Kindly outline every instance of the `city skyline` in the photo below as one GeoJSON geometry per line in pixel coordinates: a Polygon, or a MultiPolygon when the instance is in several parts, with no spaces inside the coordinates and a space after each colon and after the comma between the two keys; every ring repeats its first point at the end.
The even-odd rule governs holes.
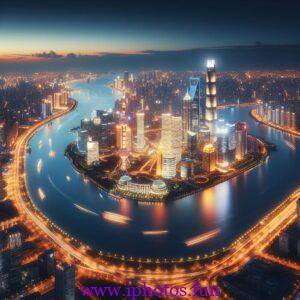
{"type": "Polygon", "coordinates": [[[106,0],[68,1],[0,0],[0,299],[79,300],[89,298],[183,298],[246,299],[269,300],[298,299],[300,295],[300,37],[299,2],[291,0],[215,1],[177,0],[170,1],[106,0]]]}

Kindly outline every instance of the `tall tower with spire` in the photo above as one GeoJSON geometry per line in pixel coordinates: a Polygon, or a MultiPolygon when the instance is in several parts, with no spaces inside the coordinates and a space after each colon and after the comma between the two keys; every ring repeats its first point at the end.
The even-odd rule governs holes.
{"type": "Polygon", "coordinates": [[[210,128],[212,136],[215,132],[215,127],[217,119],[217,101],[216,80],[216,75],[215,60],[207,60],[206,86],[206,98],[205,109],[205,119],[206,125],[210,128]]]}

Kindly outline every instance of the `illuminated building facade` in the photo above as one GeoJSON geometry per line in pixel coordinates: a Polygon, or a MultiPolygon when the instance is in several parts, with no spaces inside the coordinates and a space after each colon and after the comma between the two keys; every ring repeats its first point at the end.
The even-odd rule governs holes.
{"type": "Polygon", "coordinates": [[[209,143],[210,141],[210,131],[208,126],[204,125],[201,125],[198,132],[197,142],[198,140],[198,148],[200,152],[203,150],[204,145],[209,143]]]}
{"type": "Polygon", "coordinates": [[[87,144],[89,135],[88,131],[84,129],[81,129],[77,131],[77,135],[76,142],[78,152],[82,154],[86,154],[87,150],[87,144]]]}
{"type": "Polygon", "coordinates": [[[180,116],[172,116],[171,121],[172,121],[171,134],[171,144],[172,150],[175,155],[176,159],[176,164],[181,160],[182,150],[182,139],[183,135],[182,128],[182,117],[180,116]]]}
{"type": "Polygon", "coordinates": [[[206,84],[206,97],[205,118],[206,124],[210,129],[212,135],[214,135],[217,118],[217,100],[216,79],[216,74],[215,61],[213,60],[208,60],[207,63],[206,84]]]}
{"type": "Polygon", "coordinates": [[[235,124],[236,134],[236,151],[235,156],[236,160],[240,160],[244,159],[244,158],[247,153],[247,124],[244,122],[239,122],[235,124]]]}
{"type": "Polygon", "coordinates": [[[174,154],[172,153],[168,153],[170,154],[163,154],[162,161],[162,177],[167,179],[171,179],[175,177],[176,175],[176,158],[174,154]]]}
{"type": "Polygon", "coordinates": [[[41,108],[42,118],[44,119],[48,117],[52,114],[52,102],[46,99],[43,99],[41,104],[41,108]]]}
{"type": "Polygon", "coordinates": [[[60,93],[54,93],[53,103],[53,107],[54,109],[58,109],[61,108],[61,102],[62,94],[60,93]]]}
{"type": "Polygon", "coordinates": [[[168,194],[168,190],[166,185],[164,181],[159,179],[160,180],[155,180],[151,183],[141,183],[133,182],[131,177],[127,175],[122,175],[124,176],[121,176],[117,184],[117,190],[133,194],[133,196],[146,197],[151,197],[151,196],[160,198],[168,194]]]}
{"type": "Polygon", "coordinates": [[[117,148],[121,150],[125,150],[129,152],[131,151],[132,147],[132,133],[130,127],[125,123],[121,123],[116,126],[116,133],[117,137],[116,142],[117,148]]]}
{"type": "Polygon", "coordinates": [[[98,141],[93,141],[90,137],[87,143],[87,152],[86,159],[87,165],[90,165],[94,163],[99,161],[99,145],[98,141]]]}
{"type": "Polygon", "coordinates": [[[137,133],[137,146],[136,144],[137,151],[142,151],[145,147],[145,141],[144,124],[144,112],[142,111],[140,111],[136,113],[137,133]]]}
{"type": "Polygon", "coordinates": [[[203,170],[209,173],[214,171],[216,168],[216,150],[213,144],[209,143],[204,145],[202,155],[203,155],[202,166],[203,170]]]}
{"type": "Polygon", "coordinates": [[[63,264],[58,264],[55,269],[55,299],[67,300],[71,299],[75,299],[75,280],[76,270],[74,266],[65,263],[63,264]]]}

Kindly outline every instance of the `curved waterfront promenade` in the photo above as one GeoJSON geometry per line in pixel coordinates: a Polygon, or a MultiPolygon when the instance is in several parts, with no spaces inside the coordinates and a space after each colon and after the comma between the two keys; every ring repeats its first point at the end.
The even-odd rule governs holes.
{"type": "Polygon", "coordinates": [[[268,122],[264,120],[258,115],[257,110],[258,109],[252,109],[250,112],[250,114],[254,120],[255,119],[258,122],[267,126],[269,126],[276,129],[281,131],[295,136],[300,137],[300,131],[298,131],[286,128],[282,126],[269,122],[268,122]]]}

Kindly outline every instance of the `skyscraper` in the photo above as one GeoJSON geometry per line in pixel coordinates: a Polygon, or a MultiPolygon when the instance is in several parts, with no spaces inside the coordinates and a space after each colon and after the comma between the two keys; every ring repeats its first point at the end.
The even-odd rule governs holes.
{"type": "Polygon", "coordinates": [[[41,254],[39,255],[38,260],[39,269],[40,277],[43,279],[49,277],[54,274],[55,264],[54,250],[52,249],[48,249],[50,250],[46,250],[41,254]]]}
{"type": "Polygon", "coordinates": [[[60,264],[56,266],[55,273],[55,299],[60,300],[74,300],[75,298],[75,275],[76,271],[74,266],[65,263],[61,265],[60,264]]]}
{"type": "Polygon", "coordinates": [[[87,143],[87,154],[86,159],[87,165],[91,165],[91,164],[99,161],[99,145],[98,141],[93,141],[90,137],[87,143]]]}
{"type": "Polygon", "coordinates": [[[216,134],[215,133],[215,129],[217,118],[217,101],[216,80],[216,76],[215,61],[213,60],[208,60],[207,63],[206,85],[206,103],[205,118],[206,124],[210,129],[212,135],[216,134]]]}
{"type": "Polygon", "coordinates": [[[52,114],[52,102],[47,99],[43,99],[41,104],[41,108],[42,118],[44,119],[48,117],[52,114]]]}
{"type": "Polygon", "coordinates": [[[53,104],[54,109],[59,109],[61,106],[61,100],[62,94],[60,93],[54,93],[54,98],[53,102],[54,100],[54,106],[53,104]]]}
{"type": "Polygon", "coordinates": [[[214,146],[210,143],[206,144],[205,144],[202,151],[202,167],[204,170],[205,171],[209,173],[210,172],[214,171],[216,168],[216,151],[214,146]]]}
{"type": "Polygon", "coordinates": [[[168,179],[174,178],[176,175],[176,158],[174,154],[172,153],[165,153],[167,154],[163,154],[162,161],[162,177],[168,179]]]}
{"type": "Polygon", "coordinates": [[[120,150],[125,150],[129,152],[130,152],[132,147],[132,141],[131,143],[132,138],[132,134],[131,129],[128,124],[124,123],[123,123],[116,125],[117,144],[117,148],[120,150]]]}
{"type": "Polygon", "coordinates": [[[191,77],[189,81],[189,87],[188,92],[191,98],[191,126],[190,130],[194,132],[197,132],[199,124],[203,119],[203,109],[200,104],[201,94],[201,89],[200,82],[201,84],[200,78],[196,77],[191,77]]]}
{"type": "Polygon", "coordinates": [[[84,129],[81,129],[77,131],[77,140],[76,138],[77,149],[81,154],[85,154],[87,150],[88,135],[88,131],[84,129]]]}
{"type": "Polygon", "coordinates": [[[171,143],[172,151],[174,152],[176,160],[176,164],[181,160],[182,148],[182,134],[183,136],[182,129],[182,117],[180,116],[172,116],[172,134],[171,132],[172,138],[171,143]]]}
{"type": "Polygon", "coordinates": [[[192,100],[188,92],[189,91],[187,91],[183,99],[183,139],[183,143],[186,148],[187,144],[187,132],[190,131],[191,131],[191,102],[192,100]]]}
{"type": "Polygon", "coordinates": [[[144,149],[145,148],[145,144],[144,127],[144,113],[143,111],[139,111],[136,113],[137,131],[137,150],[140,151],[144,149]]]}
{"type": "Polygon", "coordinates": [[[247,153],[247,124],[244,122],[237,122],[236,125],[236,149],[235,158],[238,160],[242,160],[247,153]]]}

